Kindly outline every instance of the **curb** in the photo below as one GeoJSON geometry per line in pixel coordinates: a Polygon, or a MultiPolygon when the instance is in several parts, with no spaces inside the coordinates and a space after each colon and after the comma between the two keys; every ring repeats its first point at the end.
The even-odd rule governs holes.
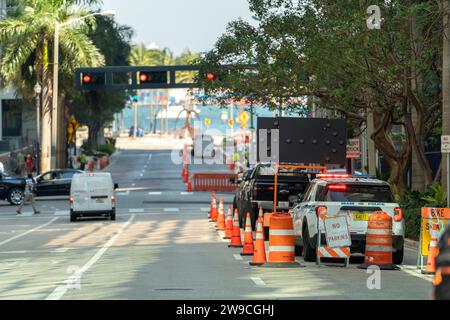
{"type": "Polygon", "coordinates": [[[404,241],[404,245],[409,248],[414,249],[418,249],[419,247],[419,242],[417,241],[405,238],[404,241]]]}

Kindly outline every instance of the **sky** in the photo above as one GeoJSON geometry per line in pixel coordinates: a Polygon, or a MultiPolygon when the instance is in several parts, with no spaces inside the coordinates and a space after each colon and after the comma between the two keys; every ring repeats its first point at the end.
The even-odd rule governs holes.
{"type": "Polygon", "coordinates": [[[240,17],[247,21],[252,21],[251,13],[249,9],[247,0],[103,0],[103,10],[116,10],[116,21],[131,26],[135,32],[133,43],[154,43],[160,48],[169,47],[176,55],[189,48],[192,52],[206,52],[213,48],[216,41],[226,30],[227,23],[240,17]]]}

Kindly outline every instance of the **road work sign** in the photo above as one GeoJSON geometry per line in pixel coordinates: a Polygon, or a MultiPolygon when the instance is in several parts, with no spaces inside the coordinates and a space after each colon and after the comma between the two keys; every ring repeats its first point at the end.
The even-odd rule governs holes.
{"type": "Polygon", "coordinates": [[[429,249],[431,238],[431,231],[434,223],[437,225],[438,234],[440,235],[445,229],[447,225],[450,220],[450,208],[422,208],[421,223],[420,244],[421,242],[421,256],[426,257],[429,253],[429,249]]]}
{"type": "Polygon", "coordinates": [[[348,247],[351,246],[351,240],[346,216],[331,216],[324,219],[325,234],[328,248],[348,247]]]}

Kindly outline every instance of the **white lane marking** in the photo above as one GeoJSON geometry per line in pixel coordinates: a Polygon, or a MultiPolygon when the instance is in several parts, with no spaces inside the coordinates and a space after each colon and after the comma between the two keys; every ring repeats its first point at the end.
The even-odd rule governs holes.
{"type": "Polygon", "coordinates": [[[55,288],[55,289],[45,300],[58,300],[62,298],[69,288],[75,284],[80,283],[82,275],[89,270],[103,255],[114,243],[117,239],[127,227],[131,224],[135,217],[133,214],[124,225],[118,230],[114,236],[110,238],[108,242],[88,261],[85,265],[70,276],[64,281],[65,285],[61,285],[55,288]]]}
{"type": "Polygon", "coordinates": [[[179,212],[179,208],[164,208],[164,212],[179,212]]]}
{"type": "Polygon", "coordinates": [[[257,277],[251,277],[253,278],[249,278],[258,286],[265,286],[266,284],[261,278],[257,277]]]}
{"type": "Polygon", "coordinates": [[[20,214],[17,214],[18,217],[29,217],[33,216],[33,212],[24,212],[20,214]]]}
{"type": "Polygon", "coordinates": [[[180,192],[180,195],[193,195],[193,192],[180,192]]]}
{"type": "Polygon", "coordinates": [[[239,254],[233,254],[233,256],[235,259],[236,260],[243,260],[242,256],[239,254]]]}
{"type": "Polygon", "coordinates": [[[145,211],[143,208],[133,208],[128,210],[130,211],[128,212],[133,213],[141,213],[145,211]]]}
{"type": "Polygon", "coordinates": [[[131,186],[134,187],[137,185],[134,183],[133,182],[131,186]]]}
{"type": "Polygon", "coordinates": [[[68,248],[58,248],[52,251],[55,253],[64,253],[68,251],[70,249],[68,248]]]}
{"type": "Polygon", "coordinates": [[[46,223],[34,228],[20,234],[13,237],[0,242],[0,246],[1,246],[15,240],[25,236],[33,232],[43,228],[49,225],[58,219],[58,217],[55,217],[46,223]]]}
{"type": "Polygon", "coordinates": [[[8,251],[0,252],[0,254],[25,254],[28,252],[25,250],[21,250],[23,251],[8,251]]]}
{"type": "Polygon", "coordinates": [[[115,194],[118,196],[128,196],[130,194],[130,190],[128,190],[124,192],[119,192],[115,194]]]}
{"type": "Polygon", "coordinates": [[[200,211],[203,212],[209,212],[210,210],[210,208],[200,208],[200,211]]]}
{"type": "Polygon", "coordinates": [[[147,194],[152,195],[160,195],[163,193],[161,192],[150,192],[147,194]]]}
{"type": "Polygon", "coordinates": [[[148,158],[148,161],[151,161],[152,157],[152,154],[150,154],[148,158]]]}
{"type": "Polygon", "coordinates": [[[68,210],[58,210],[53,214],[56,216],[66,216],[70,215],[70,211],[68,210]]]}
{"type": "Polygon", "coordinates": [[[142,173],[141,172],[140,177],[143,177],[144,174],[142,173]]]}
{"type": "Polygon", "coordinates": [[[407,266],[403,265],[405,266],[400,266],[400,269],[406,273],[407,273],[410,275],[429,281],[429,282],[433,282],[433,275],[427,275],[421,274],[420,270],[415,266],[407,266]]]}

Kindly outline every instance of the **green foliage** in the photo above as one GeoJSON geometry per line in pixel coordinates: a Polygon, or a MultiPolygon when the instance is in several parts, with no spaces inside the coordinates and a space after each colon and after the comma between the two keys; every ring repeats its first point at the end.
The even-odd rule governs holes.
{"type": "Polygon", "coordinates": [[[440,183],[434,183],[434,184],[430,186],[425,196],[425,197],[420,198],[425,201],[428,207],[436,207],[441,208],[446,207],[447,203],[447,195],[443,187],[440,183]]]}
{"type": "Polygon", "coordinates": [[[403,215],[405,222],[405,237],[411,239],[415,240],[419,240],[420,233],[421,215],[421,209],[419,208],[410,208],[408,209],[404,209],[403,211],[403,215]]]}
{"type": "Polygon", "coordinates": [[[101,145],[98,150],[99,152],[106,153],[109,155],[112,155],[116,150],[116,149],[115,145],[107,143],[108,144],[101,145]]]}

